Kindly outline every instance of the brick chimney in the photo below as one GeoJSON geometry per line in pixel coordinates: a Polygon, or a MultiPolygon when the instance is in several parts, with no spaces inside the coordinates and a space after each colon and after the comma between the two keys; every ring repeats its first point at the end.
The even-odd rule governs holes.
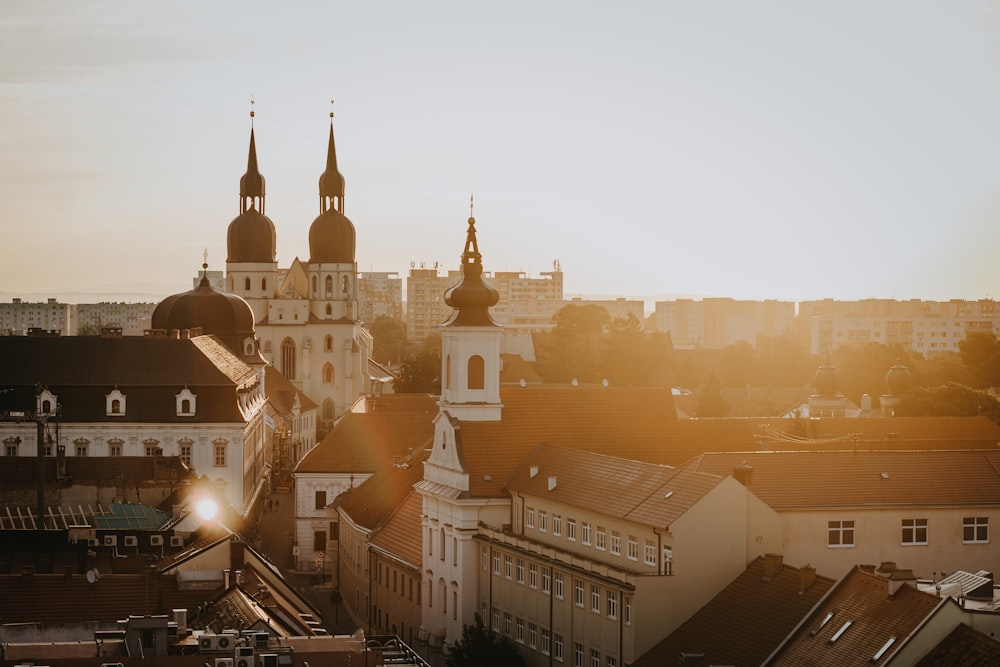
{"type": "Polygon", "coordinates": [[[749,489],[752,487],[753,467],[746,464],[741,465],[736,467],[733,472],[733,478],[749,489]]]}
{"type": "Polygon", "coordinates": [[[764,578],[770,579],[775,577],[781,572],[783,565],[783,558],[781,554],[767,553],[764,556],[764,578]]]}
{"type": "Polygon", "coordinates": [[[896,571],[897,567],[896,563],[893,561],[882,561],[879,567],[875,570],[875,574],[882,577],[890,577],[892,573],[896,571]]]}
{"type": "Polygon", "coordinates": [[[913,586],[917,580],[911,569],[895,569],[888,577],[888,593],[891,598],[904,584],[908,583],[913,586]]]}
{"type": "Polygon", "coordinates": [[[809,565],[804,565],[800,570],[800,594],[805,592],[815,582],[816,576],[816,572],[815,568],[809,565]]]}

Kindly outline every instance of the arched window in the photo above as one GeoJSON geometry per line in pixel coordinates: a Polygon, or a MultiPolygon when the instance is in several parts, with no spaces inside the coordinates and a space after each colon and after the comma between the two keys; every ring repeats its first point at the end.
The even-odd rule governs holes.
{"type": "Polygon", "coordinates": [[[335,373],[334,368],[331,363],[326,363],[323,367],[322,371],[323,383],[326,384],[332,384],[334,381],[335,373]]]}
{"type": "Polygon", "coordinates": [[[349,279],[347,276],[343,276],[341,280],[341,287],[342,293],[346,294],[349,289],[349,279]]]}
{"type": "Polygon", "coordinates": [[[333,337],[330,335],[326,335],[324,339],[324,351],[328,352],[333,351],[333,337]]]}
{"type": "Polygon", "coordinates": [[[330,304],[326,304],[325,311],[326,316],[330,317],[331,315],[332,317],[332,305],[330,304]]]}
{"type": "Polygon", "coordinates": [[[468,389],[484,389],[485,385],[485,376],[484,361],[481,356],[475,355],[469,358],[468,365],[468,389]]]}
{"type": "Polygon", "coordinates": [[[190,399],[183,399],[181,402],[181,413],[190,413],[190,399]]]}
{"type": "Polygon", "coordinates": [[[326,276],[325,281],[325,296],[328,298],[332,297],[333,293],[333,278],[330,276],[326,276]]]}
{"type": "Polygon", "coordinates": [[[42,403],[42,413],[47,414],[51,412],[51,401],[47,400],[43,400],[42,403]]]}
{"type": "Polygon", "coordinates": [[[317,296],[318,288],[318,284],[317,277],[313,275],[312,280],[312,292],[314,297],[317,296]]]}
{"type": "Polygon", "coordinates": [[[233,292],[234,288],[234,280],[232,276],[229,276],[227,281],[228,289],[229,292],[233,292]]]}
{"type": "Polygon", "coordinates": [[[335,414],[335,407],[334,403],[332,399],[327,398],[322,405],[322,419],[326,421],[333,421],[335,414]]]}
{"type": "Polygon", "coordinates": [[[111,412],[114,414],[121,414],[121,403],[119,399],[113,399],[111,403],[111,412]]]}
{"type": "Polygon", "coordinates": [[[290,338],[286,338],[281,345],[281,374],[289,380],[295,380],[296,376],[296,353],[295,344],[290,338]]]}
{"type": "Polygon", "coordinates": [[[445,380],[445,389],[451,389],[451,358],[449,354],[446,359],[445,380]]]}
{"type": "Polygon", "coordinates": [[[262,292],[266,292],[267,288],[267,282],[266,278],[262,278],[261,283],[261,288],[262,292]]]}
{"type": "Polygon", "coordinates": [[[249,293],[251,289],[251,281],[249,277],[248,276],[245,280],[245,292],[249,293]]]}

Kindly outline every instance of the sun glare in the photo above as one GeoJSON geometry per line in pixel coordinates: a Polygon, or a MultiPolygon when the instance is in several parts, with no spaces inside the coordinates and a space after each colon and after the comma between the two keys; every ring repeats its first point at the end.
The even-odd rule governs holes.
{"type": "Polygon", "coordinates": [[[205,520],[209,520],[214,518],[218,511],[218,505],[212,498],[203,498],[195,502],[195,511],[199,517],[205,520]]]}

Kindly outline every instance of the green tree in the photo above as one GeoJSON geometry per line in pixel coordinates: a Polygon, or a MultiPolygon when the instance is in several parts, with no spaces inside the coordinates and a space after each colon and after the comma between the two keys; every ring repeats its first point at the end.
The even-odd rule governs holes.
{"type": "Polygon", "coordinates": [[[698,404],[695,411],[695,417],[700,418],[727,417],[730,407],[723,395],[723,387],[716,371],[712,370],[708,375],[700,393],[698,404]]]}
{"type": "Polygon", "coordinates": [[[376,318],[369,328],[374,340],[373,358],[379,363],[389,365],[400,362],[404,359],[408,345],[406,324],[401,320],[384,315],[376,318]]]}
{"type": "Polygon", "coordinates": [[[488,629],[484,625],[481,617],[477,612],[473,625],[464,625],[461,639],[454,644],[446,660],[446,667],[526,667],[527,661],[519,651],[517,645],[510,639],[488,629]]]}
{"type": "Polygon", "coordinates": [[[423,393],[440,394],[441,388],[441,339],[440,334],[434,334],[426,338],[417,350],[408,355],[401,364],[395,385],[395,390],[400,393],[423,393]]]}
{"type": "Polygon", "coordinates": [[[582,305],[570,304],[560,309],[553,318],[555,325],[555,333],[567,336],[583,334],[599,334],[604,332],[611,322],[611,317],[606,308],[595,304],[586,304],[582,305]]]}
{"type": "Polygon", "coordinates": [[[995,422],[1000,424],[1000,402],[990,393],[952,382],[944,385],[933,387],[919,387],[908,392],[901,398],[894,411],[897,416],[985,416],[995,422]]]}

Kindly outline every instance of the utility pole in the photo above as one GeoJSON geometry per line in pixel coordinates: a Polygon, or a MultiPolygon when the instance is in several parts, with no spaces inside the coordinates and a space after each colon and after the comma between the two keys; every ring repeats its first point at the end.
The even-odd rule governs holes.
{"type": "MultiPolygon", "coordinates": [[[[59,406],[42,406],[42,399],[43,387],[39,382],[35,384],[35,410],[7,410],[0,412],[0,421],[12,421],[17,423],[31,421],[36,424],[36,493],[36,529],[44,529],[45,515],[45,447],[47,439],[46,427],[50,418],[58,416],[59,406]]],[[[13,388],[0,390],[4,394],[15,392],[13,388]]]]}

